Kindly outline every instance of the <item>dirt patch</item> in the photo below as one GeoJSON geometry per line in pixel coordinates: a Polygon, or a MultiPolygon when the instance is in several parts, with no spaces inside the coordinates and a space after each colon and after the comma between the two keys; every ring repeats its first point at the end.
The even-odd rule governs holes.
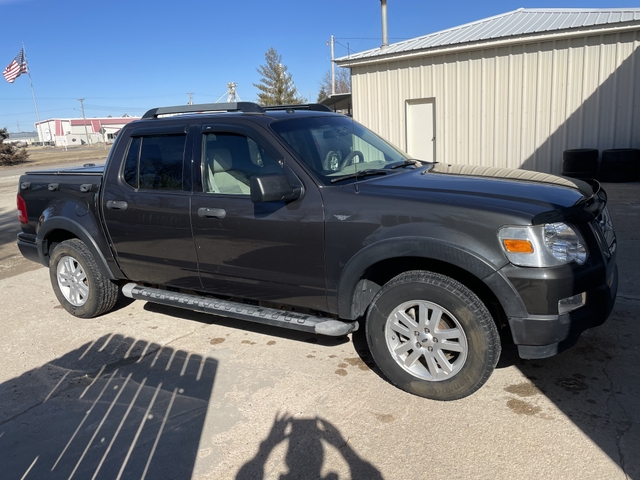
{"type": "Polygon", "coordinates": [[[374,413],[375,416],[378,421],[385,424],[393,422],[395,419],[394,415],[388,414],[382,414],[374,413]]]}
{"type": "Polygon", "coordinates": [[[507,401],[507,407],[517,414],[527,415],[531,416],[541,412],[541,408],[519,399],[511,399],[507,401]]]}
{"type": "Polygon", "coordinates": [[[504,390],[510,393],[517,395],[521,397],[527,397],[542,393],[534,384],[526,382],[522,382],[524,383],[515,384],[504,388],[504,390]]]}
{"type": "Polygon", "coordinates": [[[102,145],[96,146],[88,146],[73,148],[68,148],[66,151],[60,147],[28,147],[29,158],[28,161],[18,166],[28,167],[50,164],[58,164],[70,162],[78,162],[83,161],[99,163],[104,163],[109,152],[110,144],[106,148],[102,145]]]}
{"type": "Polygon", "coordinates": [[[581,391],[588,389],[588,387],[585,383],[578,379],[574,378],[566,378],[564,379],[560,379],[555,382],[556,385],[566,390],[575,394],[579,393],[581,391]]]}
{"type": "Polygon", "coordinates": [[[367,365],[362,359],[357,357],[352,357],[354,358],[345,358],[344,361],[348,363],[348,364],[352,366],[356,366],[361,370],[366,371],[370,369],[367,365]]]}

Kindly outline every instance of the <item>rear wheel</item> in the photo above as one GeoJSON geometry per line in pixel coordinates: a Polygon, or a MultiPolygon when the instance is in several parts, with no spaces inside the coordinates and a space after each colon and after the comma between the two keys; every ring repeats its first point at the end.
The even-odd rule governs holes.
{"type": "Polygon", "coordinates": [[[100,315],[113,308],[117,300],[119,287],[103,275],[91,253],[84,243],[76,238],[59,243],[52,252],[50,264],[50,278],[55,294],[63,308],[73,315],[82,318],[92,318],[100,315]]]}
{"type": "Polygon", "coordinates": [[[368,312],[366,326],[367,341],[373,357],[380,369],[391,382],[403,390],[424,397],[439,400],[455,400],[472,394],[487,381],[499,359],[501,348],[497,328],[489,312],[477,296],[463,285],[447,276],[425,271],[410,271],[397,276],[385,285],[375,297],[368,312]]]}

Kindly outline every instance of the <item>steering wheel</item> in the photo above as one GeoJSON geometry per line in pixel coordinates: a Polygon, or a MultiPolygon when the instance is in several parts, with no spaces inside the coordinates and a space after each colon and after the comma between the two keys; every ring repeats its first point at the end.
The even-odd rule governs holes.
{"type": "Polygon", "coordinates": [[[362,152],[357,150],[354,150],[345,157],[340,164],[340,166],[339,170],[343,170],[346,167],[351,164],[353,164],[353,158],[356,156],[360,157],[359,158],[359,162],[364,162],[364,156],[362,152]]]}

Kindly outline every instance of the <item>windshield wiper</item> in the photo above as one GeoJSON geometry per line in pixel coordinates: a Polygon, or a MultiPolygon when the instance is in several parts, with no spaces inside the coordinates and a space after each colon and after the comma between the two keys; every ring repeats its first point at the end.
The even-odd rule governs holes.
{"type": "Polygon", "coordinates": [[[394,169],[409,166],[414,166],[419,167],[421,164],[421,162],[417,160],[411,159],[407,160],[405,160],[401,162],[388,167],[390,169],[394,169]]]}
{"type": "Polygon", "coordinates": [[[331,179],[330,183],[335,183],[341,181],[349,179],[375,175],[386,175],[388,172],[381,170],[367,169],[369,170],[364,170],[356,172],[351,174],[345,175],[331,179]]]}

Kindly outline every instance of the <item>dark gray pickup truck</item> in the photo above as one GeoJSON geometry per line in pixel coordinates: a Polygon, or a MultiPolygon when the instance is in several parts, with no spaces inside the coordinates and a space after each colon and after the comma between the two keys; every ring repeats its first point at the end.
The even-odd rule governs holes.
{"type": "Polygon", "coordinates": [[[502,341],[514,341],[522,358],[547,358],[573,345],[583,330],[603,323],[611,312],[617,291],[616,238],[606,205],[607,195],[596,181],[591,183],[527,171],[421,162],[410,158],[351,119],[315,105],[264,107],[247,103],[156,108],[122,129],[104,165],[57,171],[29,172],[20,178],[17,202],[22,229],[17,242],[23,256],[49,267],[52,285],[62,306],[73,315],[89,319],[112,309],[121,288],[124,296],[205,312],[327,335],[344,336],[363,324],[371,353],[380,370],[395,385],[414,394],[440,400],[458,399],[474,392],[489,378],[500,356],[502,341]]]}

